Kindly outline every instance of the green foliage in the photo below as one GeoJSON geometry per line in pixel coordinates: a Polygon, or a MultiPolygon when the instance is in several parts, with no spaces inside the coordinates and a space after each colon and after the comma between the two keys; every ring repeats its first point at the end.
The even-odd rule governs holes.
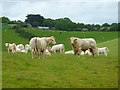
{"type": "Polygon", "coordinates": [[[104,27],[108,27],[111,26],[107,23],[105,23],[101,26],[104,27]]]}
{"type": "Polygon", "coordinates": [[[73,28],[74,26],[72,21],[68,18],[59,18],[61,19],[57,19],[56,18],[54,27],[59,30],[64,30],[68,31],[73,30],[73,28]]]}
{"type": "Polygon", "coordinates": [[[42,25],[44,20],[44,17],[38,14],[34,15],[35,14],[29,14],[26,16],[27,18],[25,21],[25,22],[30,24],[34,27],[36,27],[42,25]]]}
{"type": "Polygon", "coordinates": [[[6,23],[0,23],[1,25],[0,24],[0,29],[5,30],[9,29],[10,26],[6,23]]]}
{"type": "Polygon", "coordinates": [[[118,24],[114,23],[112,24],[111,25],[110,31],[118,31],[118,24]]]}
{"type": "Polygon", "coordinates": [[[10,19],[6,17],[1,17],[0,20],[0,22],[5,23],[15,24],[17,25],[13,28],[17,28],[28,27],[28,23],[30,27],[33,26],[31,27],[35,27],[42,26],[49,27],[49,29],[54,30],[70,31],[118,31],[118,26],[120,26],[116,23],[112,23],[112,24],[105,23],[101,25],[97,24],[91,24],[77,23],[73,22],[68,18],[67,17],[63,18],[59,18],[54,20],[54,19],[49,18],[47,19],[42,16],[38,14],[29,14],[26,16],[27,18],[26,20],[25,18],[25,22],[19,21],[21,20],[15,21],[17,20],[12,21],[8,20],[10,19]]]}
{"type": "Polygon", "coordinates": [[[3,16],[3,17],[0,18],[0,22],[5,23],[9,23],[10,22],[9,18],[3,16]]]}
{"type": "Polygon", "coordinates": [[[48,27],[53,28],[54,26],[55,21],[49,18],[48,19],[44,19],[43,23],[43,27],[44,26],[48,27]]]}
{"type": "Polygon", "coordinates": [[[29,40],[33,37],[34,37],[33,34],[30,33],[26,31],[18,29],[17,29],[14,31],[20,35],[18,36],[20,36],[29,40]]]}

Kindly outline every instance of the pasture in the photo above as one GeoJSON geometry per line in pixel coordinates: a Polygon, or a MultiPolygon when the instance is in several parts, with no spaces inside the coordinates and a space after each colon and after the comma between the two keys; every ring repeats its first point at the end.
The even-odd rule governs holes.
{"type": "Polygon", "coordinates": [[[45,58],[43,61],[42,57],[40,60],[36,55],[35,59],[30,58],[32,57],[30,52],[26,54],[20,53],[16,53],[14,54],[10,53],[8,54],[6,49],[4,45],[5,42],[14,42],[17,44],[21,43],[25,44],[29,42],[27,39],[21,37],[16,33],[12,30],[3,31],[2,33],[3,37],[2,41],[3,40],[2,46],[3,50],[2,51],[2,87],[5,88],[117,88],[118,86],[118,33],[116,32],[72,32],[52,31],[37,30],[27,29],[23,29],[35,35],[40,37],[45,36],[51,36],[51,35],[55,36],[57,43],[61,43],[65,44],[66,51],[71,49],[71,47],[69,43],[68,38],[72,36],[80,37],[84,38],[85,37],[90,37],[95,38],[97,42],[97,46],[100,47],[106,46],[109,48],[110,52],[108,52],[108,56],[106,58],[104,55],[98,56],[95,59],[91,56],[82,56],[78,57],[73,55],[67,55],[56,53],[58,54],[53,54],[50,56],[45,56],[45,58]],[[62,32],[62,34],[59,33],[62,32]]]}

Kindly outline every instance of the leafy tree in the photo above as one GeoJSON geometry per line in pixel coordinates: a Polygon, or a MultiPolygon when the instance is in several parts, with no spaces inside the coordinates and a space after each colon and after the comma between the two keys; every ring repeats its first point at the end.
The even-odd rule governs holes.
{"type": "Polygon", "coordinates": [[[38,14],[34,15],[35,14],[29,14],[26,16],[27,18],[25,21],[25,22],[30,24],[34,27],[36,27],[42,25],[44,20],[44,17],[38,14]]]}
{"type": "Polygon", "coordinates": [[[111,26],[107,23],[105,23],[101,26],[104,27],[108,27],[111,26]]]}
{"type": "Polygon", "coordinates": [[[55,20],[55,25],[53,26],[57,29],[62,30],[68,30],[66,31],[71,30],[72,30],[74,26],[74,23],[68,18],[60,18],[55,20]]]}
{"type": "Polygon", "coordinates": [[[10,20],[10,24],[17,24],[17,21],[15,20],[11,21],[10,20]]]}
{"type": "Polygon", "coordinates": [[[53,19],[47,18],[49,19],[44,19],[43,24],[43,26],[50,27],[50,28],[54,27],[55,22],[54,21],[53,19]]]}
{"type": "Polygon", "coordinates": [[[118,23],[118,31],[120,31],[120,23],[118,23]]]}
{"type": "Polygon", "coordinates": [[[118,24],[116,23],[112,23],[110,29],[110,31],[118,31],[118,24]]]}
{"type": "Polygon", "coordinates": [[[0,18],[0,21],[3,23],[9,23],[10,21],[10,19],[4,16],[0,18]]]}

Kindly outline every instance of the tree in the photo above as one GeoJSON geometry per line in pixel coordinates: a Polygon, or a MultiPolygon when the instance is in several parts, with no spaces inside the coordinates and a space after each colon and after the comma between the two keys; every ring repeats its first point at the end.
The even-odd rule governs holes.
{"type": "Polygon", "coordinates": [[[55,25],[53,26],[57,29],[62,30],[67,30],[67,31],[75,29],[74,28],[74,23],[68,18],[60,18],[58,19],[57,19],[54,21],[55,25]]]}
{"type": "Polygon", "coordinates": [[[105,23],[101,26],[104,27],[108,27],[111,26],[107,23],[105,23]]]}
{"type": "Polygon", "coordinates": [[[30,24],[34,27],[36,27],[42,25],[44,20],[44,17],[38,14],[34,15],[35,14],[29,14],[26,16],[27,18],[25,21],[25,22],[30,24]]]}
{"type": "Polygon", "coordinates": [[[3,17],[0,18],[1,20],[0,21],[3,23],[10,23],[10,22],[9,18],[3,16],[3,17]]]}
{"type": "Polygon", "coordinates": [[[53,19],[47,18],[49,19],[44,19],[43,23],[43,27],[44,26],[48,27],[53,28],[55,23],[53,19]]]}
{"type": "Polygon", "coordinates": [[[112,23],[110,29],[110,31],[118,31],[118,24],[116,23],[112,23]]]}

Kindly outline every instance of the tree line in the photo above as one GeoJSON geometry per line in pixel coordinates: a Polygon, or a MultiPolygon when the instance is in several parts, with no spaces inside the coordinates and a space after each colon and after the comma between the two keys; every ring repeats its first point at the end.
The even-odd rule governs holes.
{"type": "Polygon", "coordinates": [[[68,17],[62,18],[57,19],[45,18],[39,14],[28,14],[26,17],[25,21],[23,22],[19,20],[18,21],[14,20],[15,21],[9,21],[11,20],[7,17],[2,17],[0,18],[0,22],[4,23],[13,24],[17,24],[17,27],[21,28],[22,27],[26,27],[26,28],[30,26],[36,28],[39,26],[46,27],[50,27],[48,28],[52,30],[56,30],[71,31],[118,31],[118,27],[120,26],[120,23],[113,23],[111,24],[105,23],[101,25],[97,24],[88,24],[80,23],[76,23],[69,19],[68,17]]]}

